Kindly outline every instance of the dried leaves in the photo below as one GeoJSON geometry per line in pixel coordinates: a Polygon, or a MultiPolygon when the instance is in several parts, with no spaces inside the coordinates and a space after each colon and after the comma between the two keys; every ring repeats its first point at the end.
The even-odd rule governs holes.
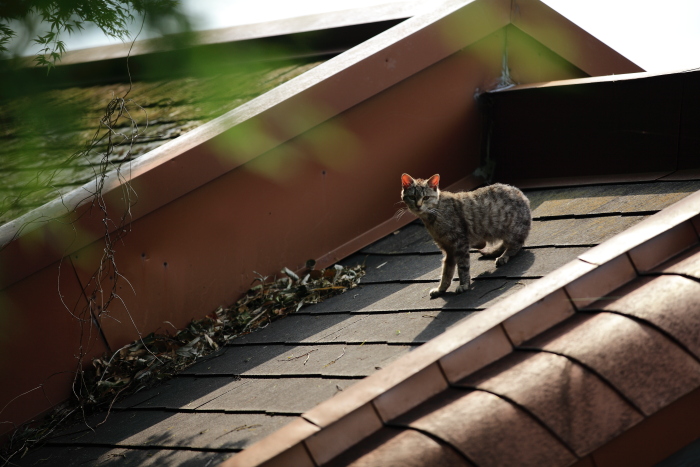
{"type": "MultiPolygon", "coordinates": [[[[364,266],[349,268],[338,265],[324,270],[314,270],[315,261],[308,261],[307,272],[301,277],[287,268],[282,269],[283,278],[271,278],[258,274],[251,289],[238,302],[227,308],[221,307],[203,319],[193,321],[185,328],[177,331],[174,335],[153,333],[120,349],[110,356],[94,359],[91,368],[82,372],[76,380],[74,388],[75,404],[65,404],[51,414],[39,425],[28,425],[12,434],[12,438],[3,448],[0,458],[3,465],[16,455],[23,456],[30,447],[40,443],[66,421],[80,414],[86,414],[95,409],[110,407],[120,397],[131,394],[171,377],[194,363],[197,359],[218,349],[232,339],[260,327],[265,326],[274,320],[299,310],[304,305],[318,302],[357,286],[364,273],[364,266]]],[[[333,364],[345,354],[341,354],[328,365],[333,364]]]]}
{"type": "Polygon", "coordinates": [[[117,396],[135,392],[156,382],[170,377],[189,366],[198,358],[213,352],[233,338],[269,324],[273,320],[299,310],[304,305],[316,303],[357,286],[364,273],[363,267],[348,268],[339,265],[323,270],[313,270],[314,263],[309,261],[307,271],[301,278],[287,267],[282,270],[283,277],[273,279],[257,274],[253,287],[237,302],[228,308],[221,307],[203,319],[193,321],[184,329],[178,331],[174,334],[151,334],[117,351],[109,358],[105,357],[93,360],[93,371],[86,373],[79,392],[81,405],[101,405],[114,400],[117,396]]]}

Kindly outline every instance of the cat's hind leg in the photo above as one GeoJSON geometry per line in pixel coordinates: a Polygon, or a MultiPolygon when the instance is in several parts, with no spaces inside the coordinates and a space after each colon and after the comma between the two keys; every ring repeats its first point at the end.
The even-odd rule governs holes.
{"type": "Polygon", "coordinates": [[[500,256],[504,251],[506,246],[505,242],[500,241],[494,244],[486,245],[478,250],[484,258],[492,258],[500,256]]]}
{"type": "Polygon", "coordinates": [[[431,298],[435,298],[443,294],[448,288],[451,282],[454,275],[454,271],[456,266],[456,263],[454,255],[445,253],[443,259],[441,280],[439,286],[436,288],[431,289],[429,293],[431,298]]]}
{"type": "Polygon", "coordinates": [[[502,266],[508,263],[509,258],[517,254],[521,249],[524,244],[520,242],[516,243],[508,243],[505,241],[503,242],[504,248],[502,254],[496,259],[495,263],[496,267],[502,266]]]}

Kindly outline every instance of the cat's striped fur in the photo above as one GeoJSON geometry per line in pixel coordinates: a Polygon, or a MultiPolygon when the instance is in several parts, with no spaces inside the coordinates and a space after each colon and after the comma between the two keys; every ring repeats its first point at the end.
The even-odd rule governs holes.
{"type": "Polygon", "coordinates": [[[460,293],[469,288],[471,281],[469,271],[469,247],[480,250],[482,255],[496,258],[496,266],[503,265],[520,250],[529,233],[531,225],[531,215],[529,201],[519,189],[509,185],[495,184],[467,192],[450,193],[439,189],[439,175],[434,175],[427,180],[413,179],[409,174],[402,174],[402,199],[410,210],[422,220],[431,236],[444,254],[440,285],[430,291],[431,298],[439,296],[447,290],[457,269],[460,284],[455,292],[460,293]]]}

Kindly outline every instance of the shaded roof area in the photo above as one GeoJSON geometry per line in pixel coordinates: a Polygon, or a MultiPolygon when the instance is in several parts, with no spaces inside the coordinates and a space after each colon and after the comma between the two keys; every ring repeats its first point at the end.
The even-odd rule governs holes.
{"type": "Polygon", "coordinates": [[[494,178],[521,186],[574,184],[620,180],[680,179],[698,176],[700,141],[694,129],[700,120],[700,92],[697,84],[700,80],[700,72],[691,70],[687,72],[658,74],[638,73],[615,76],[585,78],[516,86],[508,90],[485,93],[481,96],[482,106],[490,117],[488,156],[495,164],[494,178]]]}
{"type": "Polygon", "coordinates": [[[188,76],[154,80],[138,80],[130,84],[128,80],[118,83],[47,90],[37,94],[15,97],[0,103],[0,139],[3,143],[0,149],[0,225],[17,217],[95,179],[102,169],[111,170],[121,167],[128,172],[128,162],[227,112],[320,64],[325,60],[297,60],[252,64],[222,73],[202,76],[188,76]],[[114,147],[109,150],[106,127],[100,124],[110,101],[126,95],[121,117],[112,126],[114,147]],[[92,140],[99,128],[101,138],[88,154],[77,154],[92,140]],[[49,122],[52,131],[43,132],[49,122]]]}
{"type": "MultiPolygon", "coordinates": [[[[528,190],[533,212],[533,228],[524,250],[501,269],[472,253],[473,290],[429,300],[428,291],[439,280],[440,254],[422,225],[414,222],[345,260],[345,264],[365,263],[367,272],[359,288],[312,306],[243,337],[159,387],[144,391],[116,404],[106,422],[92,430],[82,423],[54,436],[45,447],[27,454],[18,464],[31,465],[41,459],[55,465],[213,465],[286,426],[288,430],[308,430],[298,416],[380,370],[459,323],[463,327],[508,296],[523,291],[549,273],[576,260],[595,246],[700,189],[700,180],[687,180],[528,190]]],[[[686,390],[699,366],[686,352],[695,337],[663,324],[638,324],[645,307],[634,308],[635,293],[642,297],[660,281],[673,281],[692,291],[699,285],[686,277],[639,278],[624,290],[632,299],[599,301],[536,339],[520,345],[506,357],[448,387],[440,388],[436,397],[382,426],[363,415],[343,432],[377,432],[331,464],[408,465],[408,459],[462,465],[495,465],[515,450],[523,461],[568,464],[641,420],[686,390]],[[601,360],[595,353],[605,348],[598,338],[612,344],[640,338],[640,346],[650,334],[654,345],[670,350],[681,363],[652,361],[666,369],[651,378],[674,378],[677,383],[664,387],[618,376],[612,365],[629,356],[629,352],[601,360]],[[572,425],[567,412],[543,398],[550,395],[565,404],[583,396],[596,395],[581,411],[572,425]],[[558,381],[570,376],[572,393],[557,398],[558,381]],[[600,326],[616,332],[595,333],[600,326]],[[665,400],[653,391],[666,391],[665,400]]],[[[331,437],[306,444],[316,462],[324,465],[352,444],[331,428],[331,437]]],[[[292,449],[281,460],[288,465],[308,465],[308,453],[292,449]]],[[[385,396],[383,411],[403,402],[400,392],[385,396]]],[[[639,375],[635,358],[622,371],[639,375]]],[[[93,428],[106,417],[103,413],[88,420],[93,428]]],[[[286,442],[275,439],[273,449],[282,449],[286,442]]],[[[665,317],[673,327],[684,322],[665,317]]],[[[424,383],[413,379],[419,394],[424,383]]],[[[431,380],[442,380],[438,372],[431,380]]]]}

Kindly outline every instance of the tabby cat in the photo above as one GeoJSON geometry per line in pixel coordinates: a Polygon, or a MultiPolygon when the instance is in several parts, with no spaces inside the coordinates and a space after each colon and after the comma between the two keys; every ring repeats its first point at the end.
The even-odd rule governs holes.
{"type": "Polygon", "coordinates": [[[440,285],[430,291],[430,298],[438,297],[447,290],[453,278],[455,266],[458,270],[459,284],[456,293],[465,292],[471,285],[469,270],[470,263],[469,252],[470,247],[478,249],[484,257],[496,257],[495,266],[502,266],[521,249],[531,227],[531,215],[529,201],[520,190],[512,186],[501,184],[495,184],[472,191],[453,193],[439,190],[440,175],[436,174],[427,180],[415,179],[404,173],[401,178],[402,182],[402,199],[410,210],[422,220],[433,239],[444,253],[440,285]]]}

